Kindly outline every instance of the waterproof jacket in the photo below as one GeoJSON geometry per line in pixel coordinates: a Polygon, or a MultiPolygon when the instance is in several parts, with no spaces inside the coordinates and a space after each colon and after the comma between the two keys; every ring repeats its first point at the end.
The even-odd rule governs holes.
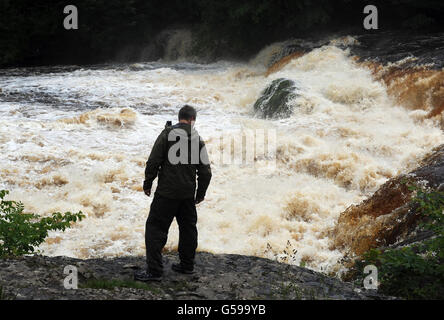
{"type": "Polygon", "coordinates": [[[173,126],[166,126],[156,140],[146,164],[145,175],[143,190],[151,190],[153,180],[158,176],[158,185],[155,192],[166,198],[175,199],[188,199],[192,198],[203,199],[205,195],[212,176],[207,151],[204,143],[197,132],[191,125],[184,123],[179,123],[173,126]],[[196,190],[196,175],[197,177],[197,193],[196,190]]]}

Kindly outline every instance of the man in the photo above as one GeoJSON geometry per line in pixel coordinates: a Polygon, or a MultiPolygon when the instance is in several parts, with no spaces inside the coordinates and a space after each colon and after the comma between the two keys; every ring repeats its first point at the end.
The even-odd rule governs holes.
{"type": "Polygon", "coordinates": [[[175,216],[179,227],[179,243],[178,247],[180,263],[171,265],[174,271],[187,274],[193,273],[195,253],[197,246],[197,214],[195,205],[203,201],[212,175],[205,145],[194,128],[197,114],[195,109],[188,104],[180,109],[178,117],[179,123],[173,126],[166,126],[156,140],[146,165],[143,189],[146,195],[150,197],[153,180],[158,176],[158,185],[154,195],[146,225],[145,236],[147,267],[147,271],[140,272],[135,274],[135,279],[141,281],[160,281],[163,273],[163,265],[161,252],[167,241],[169,228],[175,216]],[[198,183],[196,193],[196,174],[198,183]]]}

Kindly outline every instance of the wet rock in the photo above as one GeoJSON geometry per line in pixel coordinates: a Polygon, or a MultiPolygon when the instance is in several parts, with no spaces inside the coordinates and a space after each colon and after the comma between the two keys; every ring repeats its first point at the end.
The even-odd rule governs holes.
{"type": "Polygon", "coordinates": [[[415,207],[410,204],[413,194],[408,188],[409,183],[422,185],[432,190],[439,190],[444,184],[444,144],[435,149],[424,158],[416,169],[407,174],[402,174],[389,180],[384,184],[369,198],[357,205],[353,205],[346,209],[340,216],[333,232],[335,248],[345,249],[354,254],[359,255],[372,248],[388,246],[401,242],[411,243],[410,238],[419,241],[431,236],[423,233],[417,233],[417,226],[421,217],[415,207]]]}
{"type": "Polygon", "coordinates": [[[364,34],[356,36],[358,43],[351,47],[351,53],[359,57],[361,61],[368,60],[377,61],[385,65],[390,63],[394,63],[407,58],[413,58],[415,59],[406,60],[402,67],[407,68],[414,67],[418,65],[428,65],[435,69],[440,69],[444,67],[444,33],[428,34],[411,34],[399,32],[386,32],[378,34],[364,34]]]}
{"type": "Polygon", "coordinates": [[[293,108],[290,104],[289,101],[297,96],[295,90],[297,89],[294,81],[288,79],[280,78],[272,81],[272,82],[261,94],[261,95],[254,105],[254,110],[257,115],[264,118],[285,118],[290,116],[293,112],[293,108]]]}

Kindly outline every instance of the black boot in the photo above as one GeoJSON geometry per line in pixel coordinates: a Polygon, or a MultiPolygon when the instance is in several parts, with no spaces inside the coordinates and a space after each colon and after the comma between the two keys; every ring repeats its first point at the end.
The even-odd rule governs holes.
{"type": "Polygon", "coordinates": [[[183,268],[184,267],[180,264],[172,264],[172,270],[179,273],[188,274],[194,274],[194,270],[193,268],[189,269],[183,268]]]}
{"type": "Polygon", "coordinates": [[[155,275],[147,271],[140,271],[134,273],[134,280],[139,281],[145,282],[156,281],[161,281],[162,277],[162,275],[155,275]]]}

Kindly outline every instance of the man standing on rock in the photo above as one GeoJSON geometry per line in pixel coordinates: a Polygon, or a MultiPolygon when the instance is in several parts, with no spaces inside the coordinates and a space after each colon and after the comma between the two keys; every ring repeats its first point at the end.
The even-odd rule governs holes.
{"type": "Polygon", "coordinates": [[[172,126],[167,124],[165,128],[160,134],[155,142],[146,165],[143,188],[145,195],[150,196],[153,180],[158,176],[158,185],[154,195],[146,225],[145,235],[147,270],[135,274],[135,279],[141,281],[160,281],[163,273],[163,265],[161,252],[167,241],[169,228],[175,216],[179,227],[179,243],[178,247],[180,263],[171,265],[174,271],[191,275],[194,271],[194,261],[198,235],[196,226],[197,220],[196,204],[203,201],[212,176],[207,152],[203,141],[194,128],[197,112],[193,107],[186,105],[180,109],[178,117],[179,122],[172,126]],[[197,192],[196,189],[196,174],[197,176],[197,192]]]}

